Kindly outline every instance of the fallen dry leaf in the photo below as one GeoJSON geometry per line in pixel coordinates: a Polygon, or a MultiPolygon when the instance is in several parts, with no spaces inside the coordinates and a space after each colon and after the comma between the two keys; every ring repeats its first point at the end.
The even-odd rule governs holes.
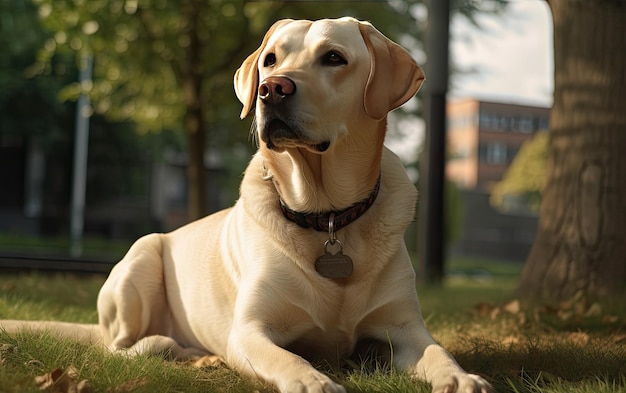
{"type": "Polygon", "coordinates": [[[519,338],[511,335],[504,337],[501,342],[505,345],[512,345],[517,344],[520,342],[519,338]]]}
{"type": "Polygon", "coordinates": [[[516,314],[520,312],[521,308],[519,300],[513,300],[503,306],[503,310],[507,312],[512,314],[516,314]]]}
{"type": "Polygon", "coordinates": [[[208,355],[200,358],[196,360],[193,364],[194,367],[201,368],[213,368],[222,367],[226,366],[226,362],[221,356],[213,355],[208,355]]]}
{"type": "Polygon", "coordinates": [[[618,344],[621,343],[626,343],[626,334],[621,334],[613,337],[613,342],[618,344]]]}
{"type": "Polygon", "coordinates": [[[6,354],[9,353],[13,353],[17,351],[17,347],[14,346],[14,345],[6,343],[2,343],[1,345],[0,343],[0,355],[6,354]]]}
{"type": "Polygon", "coordinates": [[[595,302],[587,309],[584,315],[585,318],[595,317],[601,315],[602,313],[602,308],[600,304],[596,302],[595,302]]]}
{"type": "Polygon", "coordinates": [[[17,352],[17,348],[13,345],[5,343],[1,344],[0,345],[0,366],[6,364],[6,356],[13,353],[17,352]]]}
{"type": "Polygon", "coordinates": [[[590,341],[590,337],[587,333],[581,332],[573,332],[568,335],[568,339],[573,342],[580,345],[584,345],[586,344],[590,341]]]}
{"type": "Polygon", "coordinates": [[[619,321],[619,317],[615,315],[604,315],[602,319],[602,323],[605,324],[613,324],[619,321]]]}
{"type": "Polygon", "coordinates": [[[589,302],[585,295],[583,291],[578,291],[572,298],[561,302],[558,307],[559,311],[566,313],[570,312],[574,315],[581,316],[585,314],[589,307],[589,302]]]}
{"type": "Polygon", "coordinates": [[[576,315],[580,316],[584,316],[589,308],[589,305],[586,299],[581,299],[581,300],[575,303],[573,307],[573,310],[576,315]]]}
{"type": "Polygon", "coordinates": [[[78,377],[78,371],[71,365],[66,372],[59,368],[56,369],[49,373],[35,377],[35,381],[38,383],[39,389],[50,393],[90,393],[91,390],[86,379],[77,383],[76,380],[78,377]]]}
{"type": "Polygon", "coordinates": [[[561,320],[565,322],[566,321],[572,318],[574,314],[572,311],[560,310],[558,310],[557,315],[561,320]]]}
{"type": "Polygon", "coordinates": [[[477,311],[479,315],[483,317],[489,315],[493,312],[494,309],[498,309],[494,305],[484,302],[480,302],[482,303],[479,303],[475,306],[474,307],[477,311]]]}

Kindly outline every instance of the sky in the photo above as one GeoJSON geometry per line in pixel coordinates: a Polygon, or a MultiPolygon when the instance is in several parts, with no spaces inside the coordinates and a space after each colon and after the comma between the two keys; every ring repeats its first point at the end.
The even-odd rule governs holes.
{"type": "MultiPolygon", "coordinates": [[[[460,15],[451,17],[450,36],[450,61],[462,72],[451,74],[448,100],[467,98],[475,98],[490,101],[551,107],[552,103],[553,83],[552,21],[547,3],[543,0],[511,0],[504,14],[498,15],[479,14],[477,18],[480,28],[473,25],[460,15]]],[[[385,143],[406,163],[412,162],[415,158],[424,137],[424,125],[422,119],[409,119],[399,120],[391,116],[389,120],[391,132],[385,143]]],[[[428,81],[428,69],[426,75],[428,81]]]]}
{"type": "Polygon", "coordinates": [[[450,98],[471,97],[515,103],[551,106],[552,100],[553,82],[552,23],[547,3],[542,0],[514,0],[509,2],[509,6],[504,15],[478,15],[479,28],[473,26],[460,16],[453,17],[451,23],[450,57],[452,62],[463,70],[475,70],[475,72],[457,73],[451,77],[451,85],[450,98]]]}

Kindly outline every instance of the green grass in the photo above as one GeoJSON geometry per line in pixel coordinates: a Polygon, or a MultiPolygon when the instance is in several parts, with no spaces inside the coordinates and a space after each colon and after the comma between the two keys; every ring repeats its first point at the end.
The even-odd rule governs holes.
{"type": "MultiPolygon", "coordinates": [[[[466,273],[456,274],[441,288],[424,288],[419,290],[424,315],[433,336],[454,354],[461,365],[470,371],[478,373],[490,380],[499,392],[535,393],[540,392],[626,392],[626,315],[613,315],[610,307],[601,307],[602,312],[589,316],[577,315],[566,318],[547,305],[526,305],[520,311],[504,309],[501,305],[512,300],[520,266],[492,264],[481,261],[462,261],[451,264],[452,269],[466,273]]],[[[73,365],[78,371],[77,380],[87,379],[93,392],[273,392],[270,387],[241,377],[227,368],[197,368],[189,363],[168,362],[156,357],[141,357],[128,359],[106,353],[100,349],[45,336],[11,335],[0,331],[0,392],[39,392],[35,377],[59,368],[66,370],[73,365]]],[[[49,319],[83,322],[96,322],[95,301],[99,287],[105,279],[101,276],[49,275],[30,273],[22,274],[0,275],[0,318],[49,319]]],[[[428,384],[411,381],[406,375],[376,367],[358,366],[354,369],[331,374],[351,392],[430,392],[428,384]]]]}

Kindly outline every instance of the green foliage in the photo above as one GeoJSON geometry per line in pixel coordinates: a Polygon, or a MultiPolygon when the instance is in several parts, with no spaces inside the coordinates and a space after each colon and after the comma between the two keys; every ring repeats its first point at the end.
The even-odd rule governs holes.
{"type": "Polygon", "coordinates": [[[452,10],[457,12],[464,16],[476,27],[480,27],[476,17],[482,13],[500,13],[506,9],[508,2],[507,0],[477,1],[471,0],[453,0],[451,3],[452,10]]]}
{"type": "Polygon", "coordinates": [[[57,52],[92,53],[95,59],[94,83],[83,86],[76,82],[70,84],[61,91],[63,99],[76,99],[83,90],[90,93],[96,112],[117,120],[134,120],[144,132],[167,128],[183,130],[182,119],[188,108],[185,98],[185,76],[191,73],[199,77],[203,104],[208,127],[215,136],[215,141],[222,142],[232,136],[232,130],[243,129],[236,116],[240,107],[232,88],[232,79],[234,72],[249,53],[255,50],[269,25],[279,18],[303,18],[314,19],[347,15],[370,20],[392,37],[398,37],[401,33],[418,40],[422,29],[408,11],[416,2],[398,2],[395,8],[384,2],[327,2],[323,8],[312,2],[267,2],[216,0],[211,1],[121,0],[101,1],[35,0],[44,25],[54,34],[43,47],[41,68],[57,52]],[[194,40],[198,40],[200,54],[191,52],[194,40]]]}
{"type": "MultiPolygon", "coordinates": [[[[167,128],[181,129],[181,121],[185,112],[181,76],[189,66],[189,54],[184,51],[191,45],[189,13],[184,5],[177,2],[157,1],[66,1],[36,0],[44,24],[53,34],[44,47],[43,62],[59,51],[93,54],[95,59],[93,84],[83,86],[73,82],[62,91],[63,99],[76,99],[82,91],[88,92],[93,100],[95,111],[117,120],[133,120],[145,131],[167,128]]],[[[216,13],[214,9],[215,3],[198,2],[199,14],[203,16],[205,29],[197,33],[208,43],[215,38],[216,13]]],[[[217,79],[221,77],[216,61],[225,57],[215,55],[214,50],[205,50],[200,72],[217,79]]],[[[230,34],[222,35],[239,38],[234,28],[230,34]]],[[[218,41],[213,44],[215,51],[222,42],[218,41]]],[[[229,53],[223,52],[227,59],[229,53]]]]}
{"type": "Polygon", "coordinates": [[[73,118],[70,108],[57,99],[57,91],[74,77],[67,65],[67,59],[61,56],[51,57],[46,67],[38,70],[32,68],[46,35],[37,17],[36,8],[27,0],[0,0],[0,43],[3,53],[0,57],[0,139],[19,141],[28,138],[36,138],[46,150],[51,151],[58,148],[58,142],[66,138],[66,130],[71,128],[73,118]]]}
{"type": "Polygon", "coordinates": [[[541,131],[537,133],[532,139],[524,143],[518,153],[511,165],[500,182],[496,184],[492,191],[490,201],[492,205],[504,210],[510,210],[516,208],[515,204],[509,201],[517,202],[521,200],[531,211],[537,212],[541,202],[541,197],[546,181],[547,152],[549,139],[548,132],[541,131]]]}

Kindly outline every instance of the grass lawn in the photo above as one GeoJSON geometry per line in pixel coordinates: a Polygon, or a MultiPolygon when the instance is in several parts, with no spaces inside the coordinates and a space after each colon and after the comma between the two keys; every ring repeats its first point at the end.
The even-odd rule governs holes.
{"type": "MultiPolygon", "coordinates": [[[[71,242],[69,238],[64,236],[60,237],[52,238],[31,237],[19,234],[0,232],[0,253],[11,254],[22,254],[47,257],[54,256],[60,256],[65,257],[70,255],[71,242]]],[[[111,240],[95,237],[88,237],[83,239],[82,246],[83,250],[82,257],[100,260],[105,260],[116,261],[122,258],[125,254],[132,242],[121,240],[111,240]]]]}
{"type": "MultiPolygon", "coordinates": [[[[424,316],[434,337],[454,354],[463,367],[490,380],[498,392],[626,392],[626,326],[625,299],[608,303],[591,303],[578,299],[558,304],[521,305],[513,297],[520,265],[493,264],[476,261],[456,261],[451,264],[451,274],[443,288],[426,288],[419,290],[424,316]]],[[[168,362],[156,357],[124,358],[107,354],[103,350],[45,336],[10,336],[0,331],[0,392],[40,392],[35,378],[59,369],[69,373],[72,381],[87,380],[91,392],[273,392],[271,388],[240,377],[226,367],[196,366],[191,363],[168,362]]],[[[95,300],[104,276],[50,275],[27,273],[21,274],[0,274],[0,319],[50,319],[96,323],[95,300]]],[[[355,365],[353,369],[333,374],[350,392],[430,392],[429,384],[412,382],[404,375],[371,367],[355,365]]]]}

